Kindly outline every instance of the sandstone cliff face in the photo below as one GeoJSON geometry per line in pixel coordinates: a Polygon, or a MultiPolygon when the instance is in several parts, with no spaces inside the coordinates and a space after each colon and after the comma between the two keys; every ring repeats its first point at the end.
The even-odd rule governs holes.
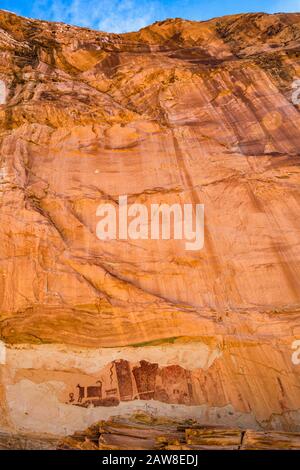
{"type": "Polygon", "coordinates": [[[300,76],[300,14],[255,14],[231,16],[200,23],[177,19],[156,23],[136,33],[115,35],[54,23],[26,19],[0,11],[0,79],[1,237],[0,250],[1,290],[0,331],[2,346],[0,399],[2,428],[11,431],[43,432],[62,435],[83,429],[97,420],[138,409],[197,420],[202,423],[246,428],[300,431],[300,365],[292,360],[293,346],[300,337],[300,226],[298,221],[300,197],[300,107],[292,101],[293,81],[300,76]],[[96,236],[96,208],[103,203],[112,203],[118,208],[118,195],[128,195],[128,203],[205,204],[205,242],[202,251],[187,251],[181,240],[124,240],[100,241],[96,236]]]}

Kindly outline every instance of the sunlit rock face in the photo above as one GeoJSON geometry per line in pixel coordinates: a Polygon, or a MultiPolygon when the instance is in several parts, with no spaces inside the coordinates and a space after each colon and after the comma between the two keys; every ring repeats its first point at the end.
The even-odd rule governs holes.
{"type": "Polygon", "coordinates": [[[294,81],[300,78],[300,14],[255,14],[231,16],[200,23],[176,19],[154,24],[136,33],[118,35],[22,18],[0,11],[0,62],[1,302],[0,321],[1,349],[0,428],[12,432],[66,435],[86,428],[96,421],[138,409],[173,418],[193,418],[202,423],[253,429],[300,431],[300,354],[296,353],[300,338],[300,238],[299,209],[300,117],[294,81]],[[205,242],[202,251],[187,251],[183,240],[99,240],[96,235],[98,205],[106,203],[117,205],[119,195],[128,195],[128,203],[157,204],[191,203],[205,205],[205,242]]]}
{"type": "Polygon", "coordinates": [[[6,100],[6,86],[4,81],[0,80],[0,105],[1,105],[5,104],[6,100]]]}

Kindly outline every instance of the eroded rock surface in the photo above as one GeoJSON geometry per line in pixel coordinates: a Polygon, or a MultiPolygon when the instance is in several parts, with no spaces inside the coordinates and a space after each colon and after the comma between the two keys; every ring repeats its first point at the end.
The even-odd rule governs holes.
{"type": "Polygon", "coordinates": [[[0,426],[8,432],[41,432],[68,436],[114,414],[150,407],[153,414],[197,419],[201,424],[243,429],[295,432],[300,431],[300,366],[294,341],[300,340],[300,240],[299,211],[300,115],[293,85],[300,74],[300,14],[255,14],[231,16],[204,22],[194,22],[177,19],[156,23],[135,33],[116,35],[60,24],[26,19],[0,11],[0,135],[1,180],[0,333],[5,353],[0,361],[0,426]],[[118,210],[118,195],[128,195],[128,203],[205,204],[205,242],[202,251],[187,251],[182,240],[130,240],[100,241],[96,236],[96,208],[103,203],[113,203],[118,210]]]}
{"type": "Polygon", "coordinates": [[[146,414],[141,413],[129,416],[119,417],[95,424],[83,432],[78,432],[73,435],[62,440],[57,444],[57,448],[61,450],[147,450],[255,450],[300,450],[300,433],[276,432],[263,432],[233,428],[206,426],[201,426],[192,420],[184,420],[180,422],[160,417],[154,418],[146,414]]]}

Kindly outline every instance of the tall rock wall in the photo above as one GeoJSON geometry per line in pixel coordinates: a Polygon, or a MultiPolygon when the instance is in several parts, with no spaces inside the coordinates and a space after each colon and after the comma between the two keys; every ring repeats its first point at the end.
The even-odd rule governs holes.
{"type": "Polygon", "coordinates": [[[300,193],[300,116],[294,86],[300,74],[300,14],[254,14],[225,17],[205,22],[166,20],[130,34],[116,35],[60,24],[26,19],[0,11],[0,177],[1,190],[0,261],[0,379],[0,428],[7,431],[65,435],[85,428],[100,419],[137,409],[172,417],[193,418],[207,424],[290,431],[300,431],[300,366],[296,350],[300,336],[300,232],[299,215],[300,193]],[[183,240],[99,240],[96,235],[98,205],[110,203],[119,211],[118,196],[127,195],[129,204],[205,204],[204,248],[200,251],[188,251],[183,240]]]}

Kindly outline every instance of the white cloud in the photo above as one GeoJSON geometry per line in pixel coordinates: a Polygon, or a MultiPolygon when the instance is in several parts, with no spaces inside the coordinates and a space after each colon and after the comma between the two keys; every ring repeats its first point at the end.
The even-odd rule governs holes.
{"type": "Polygon", "coordinates": [[[33,6],[33,16],[41,19],[45,19],[53,21],[60,21],[71,24],[97,29],[108,32],[116,32],[118,33],[130,31],[135,31],[151,23],[155,20],[155,16],[160,8],[159,2],[156,0],[151,1],[143,0],[92,0],[87,3],[86,0],[37,0],[33,6]]]}

